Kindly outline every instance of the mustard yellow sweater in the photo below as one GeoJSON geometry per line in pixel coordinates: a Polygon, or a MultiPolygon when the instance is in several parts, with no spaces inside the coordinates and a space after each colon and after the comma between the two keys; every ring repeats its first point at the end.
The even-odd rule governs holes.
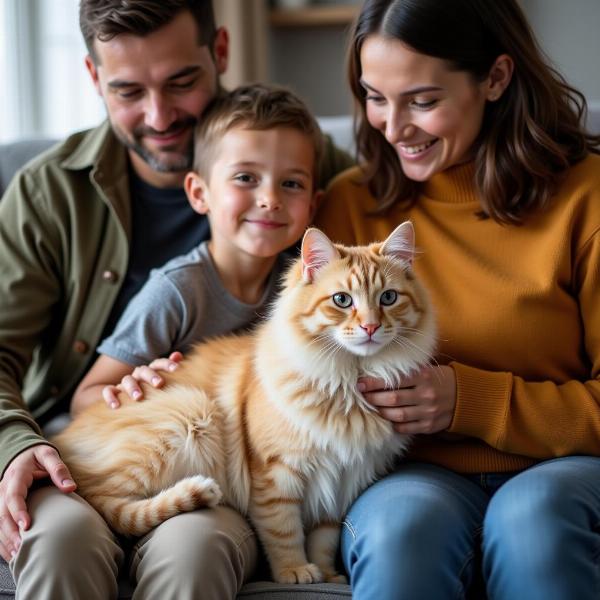
{"type": "Polygon", "coordinates": [[[348,244],[363,244],[386,238],[396,225],[409,218],[414,224],[418,251],[414,268],[432,296],[439,327],[438,362],[452,365],[457,378],[457,399],[454,417],[448,431],[454,435],[419,435],[411,457],[442,465],[459,472],[518,471],[538,461],[560,456],[581,454],[600,455],[600,155],[591,155],[569,171],[549,209],[530,218],[521,226],[503,225],[476,217],[480,205],[473,184],[473,165],[458,166],[435,176],[426,185],[421,199],[411,210],[394,208],[384,217],[366,216],[377,205],[365,186],[358,183],[360,172],[357,167],[340,175],[331,183],[315,223],[336,241],[348,244]]]}

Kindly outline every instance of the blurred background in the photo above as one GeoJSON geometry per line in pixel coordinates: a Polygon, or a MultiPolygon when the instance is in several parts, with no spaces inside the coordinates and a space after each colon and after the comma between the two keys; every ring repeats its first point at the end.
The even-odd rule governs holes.
{"type": "MultiPolygon", "coordinates": [[[[78,0],[0,0],[0,143],[26,138],[60,138],[72,131],[92,126],[104,118],[104,110],[84,67],[85,48],[78,28],[78,0]]],[[[231,36],[231,64],[224,81],[227,87],[258,80],[287,84],[305,99],[315,114],[323,118],[351,114],[351,104],[345,77],[345,54],[347,33],[362,1],[336,0],[214,0],[219,24],[227,25],[231,36]]],[[[571,83],[581,90],[594,110],[600,112],[600,0],[520,0],[549,58],[571,83]]]]}

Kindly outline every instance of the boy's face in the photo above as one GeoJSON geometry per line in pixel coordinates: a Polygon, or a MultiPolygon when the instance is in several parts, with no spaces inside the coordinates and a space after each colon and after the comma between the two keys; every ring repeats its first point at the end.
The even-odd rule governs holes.
{"type": "Polygon", "coordinates": [[[199,45],[198,27],[190,11],[182,11],[171,22],[145,37],[124,33],[104,42],[96,40],[94,44],[98,60],[97,65],[87,56],[86,64],[99,93],[103,98],[113,130],[129,151],[133,166],[140,177],[158,187],[179,186],[192,163],[194,126],[199,116],[217,92],[219,76],[227,66],[228,41],[226,32],[221,29],[217,34],[213,48],[199,45]]]}
{"type": "Polygon", "coordinates": [[[212,236],[211,249],[215,257],[235,260],[240,253],[263,258],[272,257],[292,245],[300,238],[313,215],[315,204],[314,181],[314,146],[309,136],[293,128],[278,127],[269,130],[232,129],[225,134],[218,145],[208,182],[193,173],[186,181],[186,190],[195,209],[209,215],[212,236]]]}

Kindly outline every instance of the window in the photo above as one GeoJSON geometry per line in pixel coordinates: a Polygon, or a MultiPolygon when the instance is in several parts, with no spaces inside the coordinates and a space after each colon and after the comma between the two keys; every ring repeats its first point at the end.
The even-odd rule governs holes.
{"type": "Polygon", "coordinates": [[[1,0],[0,5],[0,78],[4,83],[0,111],[0,143],[22,138],[61,138],[73,131],[98,124],[105,116],[103,105],[92,84],[84,64],[86,49],[79,30],[78,19],[78,0],[1,0]]]}

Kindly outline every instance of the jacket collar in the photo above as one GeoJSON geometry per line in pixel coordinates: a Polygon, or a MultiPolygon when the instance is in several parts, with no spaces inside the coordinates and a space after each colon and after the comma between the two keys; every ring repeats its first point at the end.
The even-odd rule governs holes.
{"type": "Polygon", "coordinates": [[[99,126],[86,132],[69,154],[60,164],[65,170],[90,171],[89,176],[92,183],[107,203],[111,206],[129,239],[131,230],[131,201],[129,188],[128,159],[127,151],[121,141],[116,137],[108,120],[99,126]]]}
{"type": "Polygon", "coordinates": [[[127,169],[127,153],[123,145],[116,137],[108,120],[99,126],[88,131],[81,142],[61,163],[61,167],[71,170],[83,170],[96,167],[101,170],[106,166],[110,164],[110,171],[119,174],[127,169]]]}

